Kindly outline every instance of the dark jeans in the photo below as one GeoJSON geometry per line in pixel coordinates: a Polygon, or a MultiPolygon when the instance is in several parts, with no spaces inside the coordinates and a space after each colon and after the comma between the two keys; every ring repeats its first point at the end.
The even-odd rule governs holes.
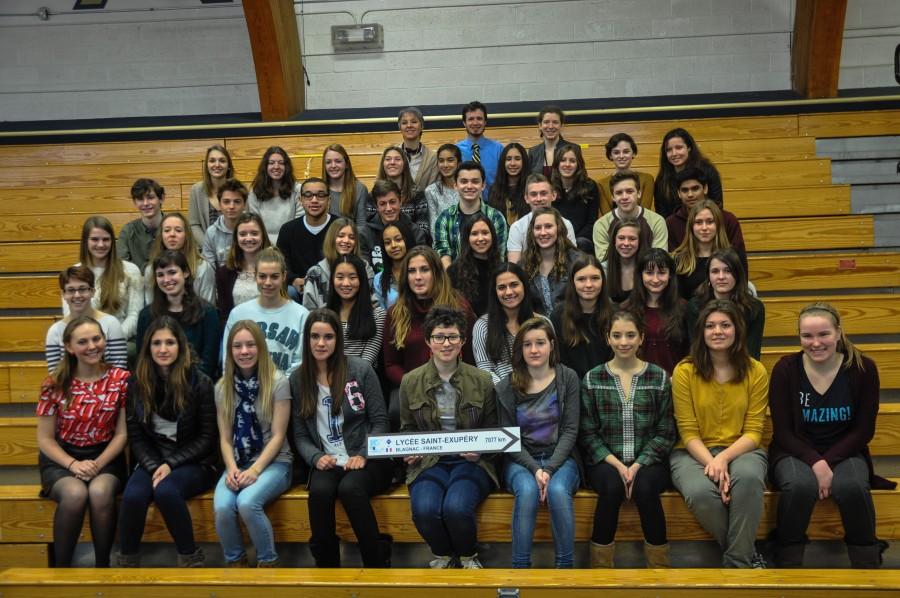
{"type": "Polygon", "coordinates": [[[394,463],[389,459],[368,459],[363,469],[349,471],[339,468],[324,471],[315,469],[311,472],[308,504],[311,532],[310,547],[318,567],[340,567],[339,542],[335,532],[335,502],[339,498],[349,519],[358,542],[364,567],[385,567],[385,556],[382,552],[378,524],[370,502],[371,497],[384,492],[390,484],[394,463]]]}
{"type": "MultiPolygon", "coordinates": [[[[668,486],[670,482],[668,463],[657,463],[639,468],[633,484],[631,499],[637,507],[644,536],[647,543],[654,545],[666,544],[667,540],[665,516],[659,496],[668,486]]],[[[613,466],[604,461],[595,465],[587,467],[587,477],[591,487],[597,492],[598,496],[595,512],[592,541],[599,544],[609,544],[614,541],[618,523],[620,506],[625,499],[625,487],[619,474],[613,466]]]]}
{"type": "Polygon", "coordinates": [[[120,538],[122,554],[131,555],[138,554],[145,525],[147,511],[151,502],[155,502],[175,543],[178,553],[185,555],[194,553],[196,549],[191,518],[186,502],[190,498],[212,487],[216,477],[216,472],[212,467],[195,464],[187,464],[174,469],[154,489],[152,485],[152,476],[143,467],[137,467],[129,479],[123,494],[120,510],[120,538]]]}
{"type": "MultiPolygon", "coordinates": [[[[818,482],[810,466],[794,457],[784,457],[774,467],[773,478],[781,492],[778,504],[776,540],[781,545],[805,543],[808,525],[818,497],[818,482]]],[[[875,512],[870,491],[868,466],[862,457],[851,457],[837,464],[833,469],[832,496],[838,507],[844,528],[846,544],[866,546],[876,543],[875,522],[875,512]]]]}
{"type": "Polygon", "coordinates": [[[435,556],[474,556],[477,552],[477,526],[476,511],[478,506],[488,495],[494,484],[487,472],[477,464],[456,458],[445,458],[419,474],[409,487],[412,516],[417,529],[435,556]]]}

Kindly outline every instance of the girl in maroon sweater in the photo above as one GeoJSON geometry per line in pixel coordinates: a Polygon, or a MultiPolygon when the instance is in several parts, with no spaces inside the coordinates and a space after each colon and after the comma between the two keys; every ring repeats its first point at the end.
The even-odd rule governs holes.
{"type": "MultiPolygon", "coordinates": [[[[389,385],[392,389],[390,396],[389,414],[392,430],[399,429],[399,405],[398,392],[403,375],[428,362],[431,355],[424,331],[424,318],[433,305],[443,305],[463,310],[467,320],[466,339],[471,339],[475,317],[469,304],[453,287],[437,253],[429,246],[416,246],[405,255],[400,271],[407,273],[398,280],[398,299],[387,313],[385,324],[383,353],[385,374],[389,385]]],[[[471,365],[475,364],[470,341],[463,345],[462,359],[471,365]]]]}
{"type": "Polygon", "coordinates": [[[686,316],[686,302],[679,297],[674,261],[668,253],[658,248],[651,248],[640,257],[635,268],[634,287],[630,297],[623,306],[632,311],[644,322],[646,329],[645,339],[640,352],[641,359],[659,366],[671,375],[676,364],[689,354],[689,341],[686,316]]]}
{"type": "Polygon", "coordinates": [[[774,432],[769,452],[771,478],[781,491],[777,515],[776,558],[780,567],[799,567],[802,563],[808,525],[816,501],[831,497],[838,505],[845,531],[845,538],[852,567],[875,568],[881,564],[882,543],[876,538],[875,515],[870,488],[892,488],[896,485],[874,475],[867,445],[873,436],[879,401],[879,379],[876,365],[853,345],[843,332],[837,310],[827,303],[814,303],[802,308],[799,317],[801,352],[783,357],[772,370],[769,400],[774,432]]]}

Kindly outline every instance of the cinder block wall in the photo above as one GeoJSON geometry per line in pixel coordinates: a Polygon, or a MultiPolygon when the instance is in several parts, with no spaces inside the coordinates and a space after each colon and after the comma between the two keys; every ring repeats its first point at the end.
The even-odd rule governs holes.
{"type": "MultiPolygon", "coordinates": [[[[408,104],[459,104],[477,98],[487,102],[776,90],[790,88],[790,45],[794,0],[655,0],[491,1],[492,6],[476,6],[476,0],[358,0],[297,4],[303,51],[311,85],[307,89],[307,108],[362,107],[408,104]],[[384,25],[385,52],[335,56],[330,41],[330,25],[352,23],[361,18],[384,25]],[[427,8],[436,5],[460,4],[449,8],[427,8]]],[[[71,12],[72,0],[3,0],[0,15],[0,119],[8,121],[254,112],[259,110],[253,65],[240,3],[201,6],[197,0],[114,0],[105,11],[71,12]],[[32,14],[45,5],[54,13],[44,22],[32,14]]],[[[863,29],[898,22],[896,0],[850,0],[844,49],[841,88],[893,85],[892,58],[896,32],[863,29]]]]}

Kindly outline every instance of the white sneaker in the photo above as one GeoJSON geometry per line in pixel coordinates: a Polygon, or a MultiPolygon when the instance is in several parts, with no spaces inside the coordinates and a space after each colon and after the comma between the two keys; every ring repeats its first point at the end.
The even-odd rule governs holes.
{"type": "Polygon", "coordinates": [[[462,569],[483,569],[483,565],[479,561],[477,554],[470,557],[460,557],[460,565],[462,569]]]}
{"type": "Polygon", "coordinates": [[[429,567],[433,569],[444,569],[455,568],[455,562],[452,556],[435,556],[436,557],[429,562],[429,567]]]}

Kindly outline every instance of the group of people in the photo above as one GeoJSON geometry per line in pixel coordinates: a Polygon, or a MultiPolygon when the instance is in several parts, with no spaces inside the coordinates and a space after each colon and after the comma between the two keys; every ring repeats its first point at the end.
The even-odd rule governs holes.
{"type": "Polygon", "coordinates": [[[513,493],[512,567],[529,567],[537,509],[548,505],[558,568],[574,566],[574,493],[585,484],[598,493],[590,546],[591,566],[613,567],[619,508],[625,500],[635,501],[640,517],[648,566],[667,567],[671,560],[660,493],[674,485],[700,523],[722,547],[724,567],[763,566],[755,547],[767,477],[781,491],[775,540],[778,566],[801,566],[809,520],[816,501],[832,496],[840,507],[851,564],[875,568],[882,560],[870,490],[889,483],[875,475],[866,445],[873,436],[879,396],[878,368],[844,336],[838,311],[826,304],[810,304],[797,317],[802,351],[783,358],[769,374],[759,360],[766,312],[748,279],[746,252],[737,219],[724,208],[720,176],[685,129],[674,129],[663,138],[657,178],[629,169],[638,146],[625,132],[612,136],[605,149],[616,170],[598,183],[589,179],[581,147],[563,139],[564,111],[551,105],[538,114],[541,142],[530,149],[485,138],[487,107],[474,101],[461,111],[467,139],[432,151],[421,142],[424,118],[416,107],[402,110],[398,119],[402,142],[385,150],[371,191],[355,178],[347,150],[335,143],[323,150],[322,176],[296,182],[288,153],[278,146],[266,150],[250,190],[234,178],[231,157],[223,145],[207,149],[202,180],[192,187],[188,216],[162,210],[166,191],[151,179],[136,180],[131,195],[140,216],[116,234],[107,218],[93,215],[84,222],[79,261],[59,274],[65,314],[46,334],[48,371],[37,410],[42,492],[58,503],[54,519],[54,561],[68,567],[88,508],[97,566],[109,566],[116,527],[120,533],[119,566],[138,566],[146,511],[153,501],[166,521],[182,566],[203,566],[186,501],[213,487],[216,528],[228,566],[248,566],[240,522],[245,526],[260,568],[278,565],[273,528],[263,509],[299,479],[308,485],[312,554],[318,567],[341,566],[334,507],[342,501],[366,567],[389,567],[392,538],[377,522],[370,500],[399,480],[408,483],[413,523],[434,554],[431,568],[479,568],[476,507],[499,487],[513,493]],[[519,453],[409,456],[401,463],[366,456],[368,434],[463,430],[518,425],[523,445],[519,453]],[[767,452],[762,443],[767,406],[775,434],[767,452]],[[125,445],[131,448],[131,470],[126,472],[125,445]]]}

